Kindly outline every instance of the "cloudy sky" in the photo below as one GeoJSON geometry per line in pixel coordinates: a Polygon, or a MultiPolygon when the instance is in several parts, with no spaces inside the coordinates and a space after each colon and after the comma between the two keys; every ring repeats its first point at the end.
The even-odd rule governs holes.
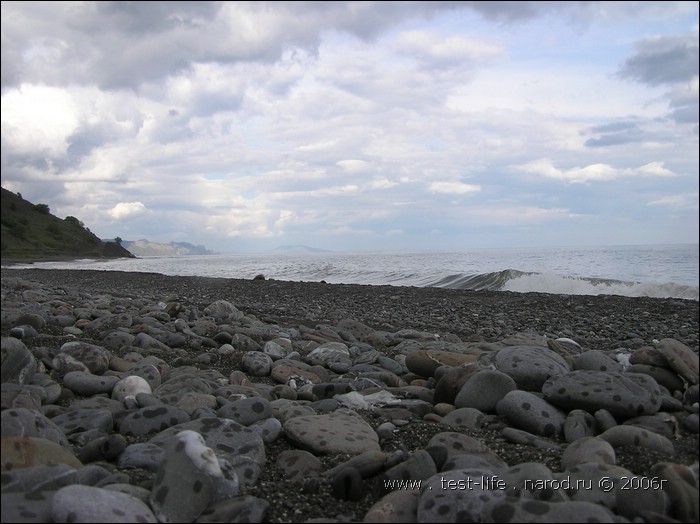
{"type": "Polygon", "coordinates": [[[2,186],[33,202],[47,204],[57,217],[75,216],[100,237],[192,242],[222,253],[262,251],[286,244],[302,244],[339,251],[586,245],[698,243],[698,2],[2,2],[2,186]]]}

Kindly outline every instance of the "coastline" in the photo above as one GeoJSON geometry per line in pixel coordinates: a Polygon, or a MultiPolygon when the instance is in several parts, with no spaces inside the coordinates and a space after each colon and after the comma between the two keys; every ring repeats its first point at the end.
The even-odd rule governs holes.
{"type": "Polygon", "coordinates": [[[461,337],[481,337],[490,341],[529,331],[550,337],[572,337],[589,349],[611,350],[623,345],[630,334],[629,350],[665,337],[677,338],[697,352],[700,303],[692,300],[672,298],[628,297],[613,295],[569,295],[499,291],[474,291],[444,288],[380,285],[344,284],[274,280],[247,280],[211,277],[173,276],[151,273],[92,270],[16,269],[2,269],[2,278],[13,275],[36,280],[48,285],[74,286],[89,292],[105,292],[130,296],[148,296],[159,301],[175,296],[201,308],[218,299],[228,299],[241,310],[272,319],[303,323],[336,322],[346,317],[366,323],[377,329],[417,329],[456,334],[461,337]]]}
{"type": "MultiPolygon", "coordinates": [[[[12,314],[5,301],[11,297],[13,306],[32,300],[31,290],[76,308],[91,304],[105,313],[129,310],[128,304],[135,303],[133,317],[158,305],[179,303],[183,310],[203,312],[214,301],[227,300],[243,313],[262,322],[260,343],[283,333],[292,333],[294,345],[331,335],[341,321],[348,319],[363,323],[379,333],[389,333],[402,343],[378,349],[382,355],[395,359],[406,353],[402,347],[430,347],[458,342],[473,347],[498,348],[505,342],[538,337],[574,339],[585,351],[594,350],[611,355],[622,351],[633,352],[665,338],[676,339],[698,354],[698,301],[641,297],[561,295],[390,286],[172,276],[162,274],[89,270],[3,269],[3,338],[12,326],[12,314]],[[421,337],[433,337],[433,342],[421,342],[421,337]]],[[[358,500],[339,499],[328,479],[314,476],[297,481],[286,480],[277,463],[278,456],[298,448],[283,435],[266,445],[267,463],[250,494],[269,503],[264,522],[308,521],[313,520],[362,522],[365,514],[382,496],[379,475],[364,480],[362,495],[358,500]]],[[[488,414],[479,428],[441,426],[435,413],[427,417],[409,418],[409,423],[397,426],[391,437],[381,442],[383,453],[409,456],[427,448],[436,434],[455,431],[478,440],[509,464],[538,463],[555,472],[563,472],[561,462],[566,443],[558,441],[559,449],[544,449],[531,445],[512,443],[501,432],[508,424],[499,416],[488,414]]],[[[680,427],[674,439],[674,456],[643,447],[629,446],[616,447],[616,465],[640,476],[653,477],[655,464],[673,462],[691,467],[698,459],[698,435],[680,427]]],[[[233,377],[241,373],[241,355],[212,357],[213,348],[179,347],[161,355],[171,369],[195,367],[233,377]]],[[[94,331],[88,330],[88,318],[80,322],[82,333],[70,336],[53,325],[36,337],[23,339],[29,349],[50,348],[55,352],[69,339],[98,345],[103,343],[94,331]]],[[[118,472],[129,476],[131,484],[151,488],[156,473],[119,467],[118,472]]],[[[366,423],[376,431],[388,420],[376,412],[356,410],[366,423]]],[[[345,455],[319,456],[324,469],[329,469],[350,458],[345,455]]],[[[248,377],[265,388],[276,384],[267,377],[248,377]]],[[[60,409],[67,409],[79,396],[67,395],[60,409]]],[[[61,383],[61,377],[53,370],[50,375],[61,383]]],[[[124,357],[123,350],[113,351],[117,357],[124,357]]],[[[171,322],[162,320],[164,328],[171,322]]]]}

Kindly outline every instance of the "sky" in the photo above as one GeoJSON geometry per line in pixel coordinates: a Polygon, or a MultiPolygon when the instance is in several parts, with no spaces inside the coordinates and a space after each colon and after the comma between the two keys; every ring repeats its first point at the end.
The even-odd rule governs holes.
{"type": "Polygon", "coordinates": [[[699,188],[698,2],[2,2],[1,186],[34,203],[47,204],[54,216],[75,216],[100,238],[192,243],[220,253],[254,252],[298,244],[337,251],[460,250],[475,248],[697,243],[699,188]]]}

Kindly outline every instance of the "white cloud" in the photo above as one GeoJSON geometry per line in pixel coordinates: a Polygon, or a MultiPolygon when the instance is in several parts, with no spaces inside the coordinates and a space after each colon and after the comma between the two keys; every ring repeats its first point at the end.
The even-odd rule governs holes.
{"type": "Polygon", "coordinates": [[[677,208],[698,208],[698,202],[699,194],[697,192],[689,194],[673,195],[666,196],[647,202],[647,206],[665,206],[677,208]]]}
{"type": "Polygon", "coordinates": [[[2,123],[2,139],[17,153],[28,154],[46,152],[53,157],[65,154],[68,146],[68,139],[79,125],[76,103],[70,93],[62,89],[40,85],[25,84],[15,89],[11,89],[2,95],[1,113],[2,123]]]}
{"type": "Polygon", "coordinates": [[[460,182],[434,182],[429,185],[429,190],[434,193],[459,194],[466,194],[480,191],[482,189],[477,185],[467,184],[460,182]]]}
{"type": "Polygon", "coordinates": [[[345,172],[353,174],[361,173],[365,173],[370,169],[371,165],[367,162],[362,160],[352,159],[346,160],[341,160],[337,162],[337,165],[342,168],[345,172]]]}
{"type": "Polygon", "coordinates": [[[458,36],[447,36],[427,31],[419,31],[415,30],[401,33],[396,39],[395,44],[398,50],[423,61],[431,67],[464,66],[469,66],[476,63],[491,61],[502,56],[504,52],[503,47],[474,38],[458,36]]]}
{"type": "Polygon", "coordinates": [[[564,170],[555,167],[551,159],[540,159],[517,167],[516,169],[543,177],[573,183],[585,183],[593,181],[610,181],[624,177],[673,177],[677,175],[665,167],[662,162],[652,162],[636,168],[616,168],[610,165],[601,163],[593,164],[583,167],[576,167],[564,170]]]}
{"type": "Polygon", "coordinates": [[[126,220],[130,220],[142,215],[147,212],[146,206],[140,202],[120,202],[109,211],[109,215],[116,220],[121,221],[126,220]]]}

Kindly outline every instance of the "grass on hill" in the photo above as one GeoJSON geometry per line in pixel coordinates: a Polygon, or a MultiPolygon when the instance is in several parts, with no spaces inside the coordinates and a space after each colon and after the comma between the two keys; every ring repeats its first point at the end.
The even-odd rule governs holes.
{"type": "Polygon", "coordinates": [[[62,220],[51,214],[48,205],[40,203],[35,204],[23,199],[20,195],[2,188],[0,212],[1,232],[0,242],[2,259],[6,261],[29,261],[86,258],[106,258],[135,257],[121,245],[116,238],[114,242],[104,242],[89,230],[78,218],[69,216],[62,220]]]}

